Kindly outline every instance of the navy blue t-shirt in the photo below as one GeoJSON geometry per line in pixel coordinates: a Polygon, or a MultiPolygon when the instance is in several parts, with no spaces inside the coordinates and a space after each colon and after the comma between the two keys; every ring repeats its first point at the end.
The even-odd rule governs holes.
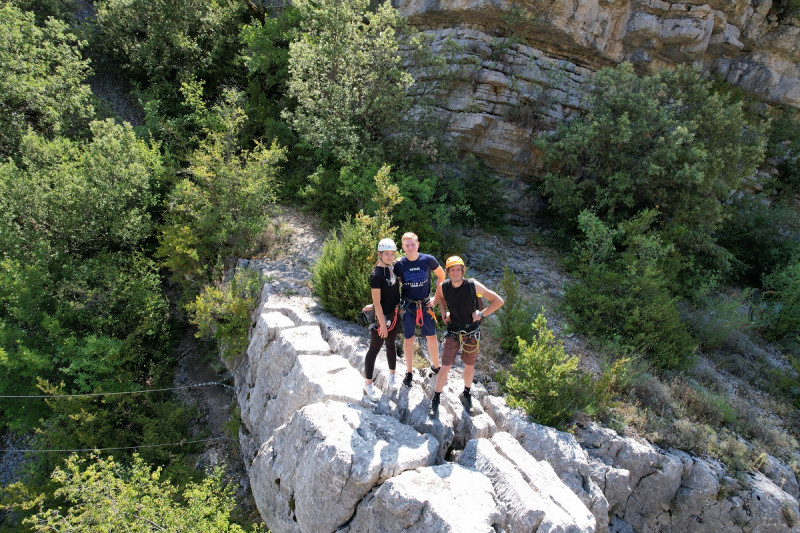
{"type": "Polygon", "coordinates": [[[416,261],[411,261],[405,256],[396,262],[394,266],[395,273],[402,282],[402,297],[409,300],[421,300],[429,297],[431,288],[431,273],[440,266],[438,262],[432,255],[420,253],[416,261]]]}

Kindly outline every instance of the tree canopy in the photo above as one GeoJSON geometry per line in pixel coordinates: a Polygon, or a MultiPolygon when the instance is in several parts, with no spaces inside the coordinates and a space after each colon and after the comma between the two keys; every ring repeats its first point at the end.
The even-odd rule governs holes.
{"type": "Polygon", "coordinates": [[[88,61],[82,57],[81,50],[86,44],[69,31],[66,23],[50,17],[43,26],[37,26],[34,13],[21,10],[10,2],[3,2],[0,8],[0,97],[0,158],[14,157],[19,143],[29,128],[49,138],[59,135],[70,135],[84,131],[94,112],[91,102],[91,88],[84,83],[91,72],[88,61]]]}

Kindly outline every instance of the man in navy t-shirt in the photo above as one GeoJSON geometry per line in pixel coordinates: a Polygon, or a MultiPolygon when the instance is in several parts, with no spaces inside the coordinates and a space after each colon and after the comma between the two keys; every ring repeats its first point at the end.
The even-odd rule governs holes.
{"type": "Polygon", "coordinates": [[[412,383],[412,374],[413,346],[416,326],[420,324],[422,333],[426,338],[432,361],[432,371],[437,374],[439,367],[439,350],[436,329],[435,317],[432,310],[433,302],[430,297],[431,289],[431,272],[437,276],[437,286],[445,280],[444,270],[432,255],[418,253],[419,243],[417,235],[409,232],[402,235],[402,247],[406,255],[396,262],[394,268],[396,276],[402,281],[402,299],[401,306],[403,314],[404,352],[407,372],[403,381],[404,386],[410,387],[412,383]]]}

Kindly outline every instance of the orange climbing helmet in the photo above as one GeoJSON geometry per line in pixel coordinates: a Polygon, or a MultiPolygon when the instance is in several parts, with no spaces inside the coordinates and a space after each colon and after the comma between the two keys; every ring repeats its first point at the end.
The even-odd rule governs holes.
{"type": "Polygon", "coordinates": [[[448,270],[455,265],[461,265],[465,271],[466,270],[466,266],[462,258],[458,256],[451,256],[446,260],[445,269],[448,270]]]}

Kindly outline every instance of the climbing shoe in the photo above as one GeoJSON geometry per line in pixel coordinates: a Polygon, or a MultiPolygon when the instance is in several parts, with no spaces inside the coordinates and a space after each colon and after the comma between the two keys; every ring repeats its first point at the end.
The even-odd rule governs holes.
{"type": "Polygon", "coordinates": [[[468,391],[464,391],[458,396],[467,411],[470,412],[472,411],[472,404],[471,395],[468,391]]]}
{"type": "Polygon", "coordinates": [[[440,371],[441,367],[435,367],[431,365],[430,367],[431,375],[434,376],[438,375],[439,371],[440,371]]]}
{"type": "Polygon", "coordinates": [[[435,395],[431,402],[430,408],[429,415],[431,419],[437,419],[439,415],[439,397],[435,395]]]}
{"type": "Polygon", "coordinates": [[[405,387],[409,387],[410,388],[412,384],[412,374],[413,373],[410,372],[406,373],[402,383],[405,387]]]}

